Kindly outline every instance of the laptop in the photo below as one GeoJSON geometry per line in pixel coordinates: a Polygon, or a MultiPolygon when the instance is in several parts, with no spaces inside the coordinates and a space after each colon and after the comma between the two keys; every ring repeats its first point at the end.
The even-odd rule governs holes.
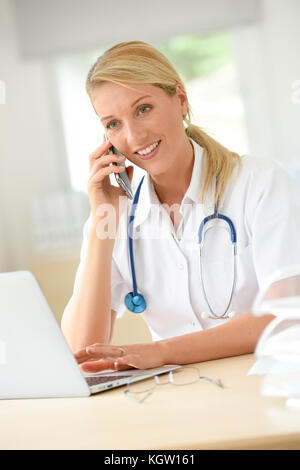
{"type": "Polygon", "coordinates": [[[60,326],[57,322],[35,277],[30,271],[16,271],[14,272],[0,273],[0,399],[34,398],[75,397],[84,397],[127,384],[129,382],[139,381],[182,367],[177,365],[169,365],[153,369],[145,370],[131,369],[124,371],[104,371],[94,374],[86,374],[82,372],[62,333],[60,326]]]}

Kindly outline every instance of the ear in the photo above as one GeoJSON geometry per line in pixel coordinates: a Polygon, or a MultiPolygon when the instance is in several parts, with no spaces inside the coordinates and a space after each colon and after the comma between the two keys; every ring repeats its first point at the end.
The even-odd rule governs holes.
{"type": "Polygon", "coordinates": [[[188,100],[187,95],[183,87],[180,83],[177,83],[176,86],[176,93],[181,109],[182,116],[185,116],[188,110],[188,100]]]}

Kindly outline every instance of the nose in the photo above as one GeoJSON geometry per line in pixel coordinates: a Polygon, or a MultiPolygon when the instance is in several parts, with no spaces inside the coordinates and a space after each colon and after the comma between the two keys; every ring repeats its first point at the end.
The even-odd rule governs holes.
{"type": "Polygon", "coordinates": [[[124,127],[124,141],[125,141],[128,148],[133,152],[145,143],[147,135],[147,131],[144,126],[139,123],[135,122],[128,122],[124,127]]]}

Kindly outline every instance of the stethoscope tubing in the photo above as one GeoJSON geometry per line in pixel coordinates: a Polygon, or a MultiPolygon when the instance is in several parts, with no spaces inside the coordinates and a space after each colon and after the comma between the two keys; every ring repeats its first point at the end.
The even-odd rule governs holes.
{"type": "Polygon", "coordinates": [[[213,319],[226,319],[231,318],[227,315],[226,315],[229,309],[233,296],[235,290],[236,282],[236,245],[234,242],[233,247],[233,282],[229,301],[227,306],[223,314],[221,315],[217,315],[213,310],[211,306],[207,296],[205,286],[204,287],[203,275],[202,258],[203,242],[200,246],[200,269],[201,281],[202,291],[206,302],[213,319]]]}
{"type": "Polygon", "coordinates": [[[128,230],[128,243],[129,255],[130,267],[132,279],[133,291],[128,293],[125,297],[124,301],[127,309],[133,313],[138,314],[143,312],[146,308],[146,301],[143,295],[138,293],[135,270],[133,248],[133,226],[135,211],[139,199],[140,191],[145,175],[141,180],[134,196],[132,205],[129,217],[128,230]]]}
{"type": "Polygon", "coordinates": [[[133,247],[133,225],[135,212],[136,208],[139,198],[139,196],[142,184],[145,176],[143,176],[141,180],[134,196],[133,202],[131,207],[131,211],[129,216],[128,231],[128,243],[129,249],[130,265],[132,277],[133,291],[133,295],[136,296],[138,292],[137,291],[137,284],[136,279],[134,262],[133,247]]]}
{"type": "Polygon", "coordinates": [[[217,203],[214,208],[214,213],[211,215],[204,218],[199,227],[198,234],[198,241],[200,249],[200,270],[202,291],[206,302],[208,307],[213,319],[226,319],[230,317],[227,314],[232,300],[235,289],[236,283],[236,239],[237,241],[236,231],[232,220],[228,217],[217,212],[217,203]],[[233,252],[233,280],[232,287],[228,304],[223,314],[217,315],[213,310],[208,299],[206,292],[203,279],[203,265],[202,261],[203,257],[202,254],[204,242],[204,228],[207,223],[215,219],[219,219],[224,221],[229,225],[233,252]]]}

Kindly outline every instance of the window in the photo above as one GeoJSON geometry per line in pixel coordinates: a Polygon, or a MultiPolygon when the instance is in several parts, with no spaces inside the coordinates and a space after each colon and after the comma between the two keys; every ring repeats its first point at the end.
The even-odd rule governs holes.
{"type": "MultiPolygon", "coordinates": [[[[193,122],[201,127],[210,135],[229,149],[243,154],[248,152],[248,145],[243,104],[239,93],[238,74],[229,32],[221,32],[207,36],[187,36],[173,37],[163,42],[152,44],[166,55],[184,80],[193,113],[193,122]]],[[[103,128],[91,105],[85,90],[85,81],[89,68],[96,59],[106,48],[88,53],[59,58],[56,63],[57,80],[71,182],[73,189],[86,192],[86,187],[88,176],[88,156],[102,141],[103,128]]],[[[139,177],[141,170],[135,167],[135,177],[139,177]]]]}
{"type": "Polygon", "coordinates": [[[167,56],[181,76],[186,86],[188,97],[193,113],[193,123],[197,124],[206,132],[230,150],[243,154],[249,152],[245,120],[245,112],[242,100],[239,93],[238,72],[234,56],[230,34],[222,32],[205,37],[189,36],[171,38],[167,41],[157,45],[160,50],[167,56]]]}

